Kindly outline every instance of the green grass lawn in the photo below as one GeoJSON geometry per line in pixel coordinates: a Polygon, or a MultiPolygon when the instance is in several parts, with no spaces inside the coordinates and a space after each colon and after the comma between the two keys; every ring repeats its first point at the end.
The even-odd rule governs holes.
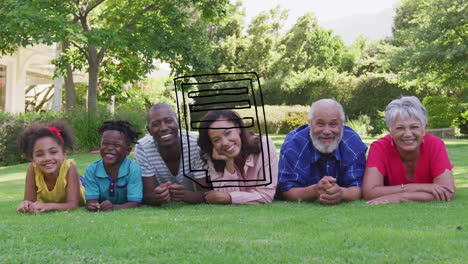
{"type": "MultiPolygon", "coordinates": [[[[454,173],[457,186],[456,199],[451,202],[411,203],[374,206],[366,205],[364,200],[328,207],[315,203],[295,203],[276,201],[268,205],[225,206],[172,204],[158,208],[143,206],[137,209],[100,213],[88,213],[82,208],[69,212],[52,212],[33,215],[15,213],[16,208],[22,199],[26,164],[0,168],[0,263],[208,263],[408,263],[412,262],[433,263],[468,263],[467,209],[468,205],[468,140],[446,140],[451,161],[455,166],[454,173]]],[[[73,155],[81,174],[89,163],[99,158],[97,154],[73,155]]],[[[276,135],[272,137],[278,151],[285,135],[276,135]]],[[[365,139],[366,144],[374,139],[365,139]]]]}

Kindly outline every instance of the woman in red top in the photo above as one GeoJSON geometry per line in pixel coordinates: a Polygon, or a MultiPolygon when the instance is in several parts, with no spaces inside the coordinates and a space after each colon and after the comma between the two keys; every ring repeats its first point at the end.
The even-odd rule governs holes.
{"type": "Polygon", "coordinates": [[[453,199],[455,188],[452,172],[453,165],[451,164],[443,141],[435,136],[426,134],[427,118],[427,113],[418,98],[411,96],[406,96],[392,101],[386,108],[385,118],[390,134],[372,143],[369,150],[362,188],[364,197],[371,204],[381,204],[418,201],[448,201],[453,199]]]}

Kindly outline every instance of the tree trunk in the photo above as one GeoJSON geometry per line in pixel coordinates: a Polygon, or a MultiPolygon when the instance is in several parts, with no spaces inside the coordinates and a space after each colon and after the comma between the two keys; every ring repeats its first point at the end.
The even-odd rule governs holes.
{"type": "MultiPolygon", "coordinates": [[[[70,64],[66,64],[66,75],[64,79],[65,79],[65,92],[66,90],[65,104],[66,110],[67,112],[72,111],[72,109],[76,107],[76,96],[74,82],[73,77],[73,73],[72,68],[70,64]]],[[[63,41],[62,50],[62,52],[66,52],[70,44],[68,41],[63,41]]]]}
{"type": "Polygon", "coordinates": [[[74,108],[76,107],[76,98],[75,87],[73,77],[73,73],[72,68],[70,64],[67,64],[66,67],[67,73],[65,77],[66,98],[66,111],[70,111],[74,108]]]}
{"type": "Polygon", "coordinates": [[[96,52],[96,47],[90,45],[88,48],[89,55],[88,58],[89,66],[89,70],[88,75],[89,73],[88,100],[88,113],[97,113],[97,93],[98,79],[98,75],[99,61],[97,51],[96,52]]]}

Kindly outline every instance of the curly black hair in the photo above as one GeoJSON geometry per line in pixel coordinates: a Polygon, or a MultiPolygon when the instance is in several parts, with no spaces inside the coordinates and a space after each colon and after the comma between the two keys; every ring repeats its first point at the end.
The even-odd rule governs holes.
{"type": "Polygon", "coordinates": [[[130,147],[132,144],[136,144],[139,137],[140,137],[141,133],[135,130],[130,122],[123,120],[106,120],[108,121],[104,121],[102,125],[98,128],[98,132],[102,137],[102,135],[105,131],[112,130],[118,131],[124,134],[128,144],[129,144],[130,147]]]}
{"type": "Polygon", "coordinates": [[[66,152],[66,150],[73,150],[74,142],[74,138],[70,128],[67,124],[61,121],[54,121],[49,123],[45,126],[38,124],[33,124],[23,130],[19,137],[18,144],[19,152],[23,155],[27,157],[28,159],[32,159],[33,148],[35,144],[38,139],[46,137],[50,137],[54,139],[62,148],[63,152],[66,152]]]}

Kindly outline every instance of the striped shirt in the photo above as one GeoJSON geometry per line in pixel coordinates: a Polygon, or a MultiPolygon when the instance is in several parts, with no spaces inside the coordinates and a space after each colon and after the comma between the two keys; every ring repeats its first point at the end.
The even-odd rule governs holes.
{"type": "Polygon", "coordinates": [[[330,155],[322,155],[313,145],[310,135],[310,129],[309,125],[303,125],[292,131],[287,135],[281,149],[279,164],[279,184],[281,192],[286,192],[292,188],[301,187],[305,187],[316,184],[324,176],[330,176],[335,177],[339,186],[344,187],[361,186],[366,162],[366,155],[367,147],[362,141],[358,134],[347,126],[343,126],[343,137],[336,150],[330,155]]]}
{"type": "Polygon", "coordinates": [[[206,177],[207,169],[205,162],[200,158],[200,151],[197,142],[198,136],[193,133],[182,131],[182,153],[178,173],[174,176],[169,169],[159,153],[157,143],[151,135],[147,135],[137,142],[135,152],[135,160],[141,168],[142,172],[142,177],[156,177],[157,183],[159,185],[169,181],[173,183],[184,185],[185,189],[191,191],[196,191],[201,190],[193,180],[206,177]],[[193,171],[195,170],[202,170],[200,171],[193,171]]]}

